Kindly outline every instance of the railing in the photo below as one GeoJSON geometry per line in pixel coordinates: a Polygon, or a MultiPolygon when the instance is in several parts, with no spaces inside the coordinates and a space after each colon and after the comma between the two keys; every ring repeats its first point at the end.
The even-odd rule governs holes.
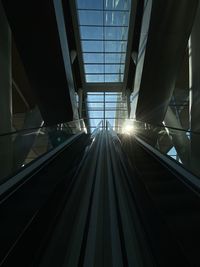
{"type": "Polygon", "coordinates": [[[154,125],[134,120],[127,120],[121,128],[121,133],[129,135],[135,135],[139,137],[147,143],[159,151],[163,154],[171,158],[191,172],[200,177],[200,148],[199,150],[200,142],[200,132],[197,132],[185,129],[172,127],[167,125],[154,125]]]}
{"type": "Polygon", "coordinates": [[[102,128],[103,130],[103,123],[104,123],[102,119],[97,125],[93,132],[92,133],[92,137],[94,137],[102,128]]]}
{"type": "Polygon", "coordinates": [[[46,126],[35,128],[24,129],[8,133],[4,133],[0,134],[0,184],[9,176],[13,174],[20,169],[37,158],[62,144],[72,136],[72,135],[83,132],[87,132],[85,125],[83,120],[75,120],[77,121],[68,122],[46,127],[46,126]]]}

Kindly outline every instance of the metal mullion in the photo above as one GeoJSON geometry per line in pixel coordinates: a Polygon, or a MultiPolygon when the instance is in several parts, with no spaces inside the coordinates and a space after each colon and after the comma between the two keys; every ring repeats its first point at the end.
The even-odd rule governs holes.
{"type": "Polygon", "coordinates": [[[90,62],[92,63],[86,63],[85,61],[84,65],[115,65],[113,66],[120,65],[125,65],[125,63],[94,63],[90,62]]]}
{"type": "MultiPolygon", "coordinates": [[[[103,1],[103,12],[102,10],[103,14],[103,49],[104,53],[103,56],[103,60],[104,66],[103,64],[104,68],[103,66],[104,70],[104,84],[105,82],[105,13],[104,15],[105,5],[104,0],[103,1]]],[[[106,126],[105,117],[105,90],[103,93],[104,97],[103,108],[104,108],[103,112],[104,116],[103,120],[104,124],[103,122],[104,130],[106,126]]]]}
{"type": "MultiPolygon", "coordinates": [[[[124,104],[127,102],[115,101],[111,99],[109,99],[104,102],[109,103],[118,103],[121,104],[119,103],[124,104]]],[[[102,100],[98,101],[97,100],[85,101],[85,103],[100,103],[98,102],[103,103],[103,97],[102,98],[102,100]]],[[[117,95],[112,95],[115,97],[117,97],[117,95]]],[[[94,96],[99,96],[95,94],[94,96]]],[[[103,95],[99,95],[102,96],[103,96],[103,95]]],[[[111,94],[110,96],[112,96],[111,94]]]]}
{"type": "MultiPolygon", "coordinates": [[[[100,41],[106,41],[103,39],[89,39],[83,38],[79,40],[84,41],[88,41],[86,42],[93,41],[97,41],[95,42],[100,41]]],[[[108,41],[115,42],[123,42],[121,41],[126,42],[127,42],[127,39],[122,40],[118,39],[107,39],[106,42],[108,41]]]]}
{"type": "MultiPolygon", "coordinates": [[[[78,11],[102,11],[105,9],[96,9],[82,8],[77,8],[78,11]]],[[[118,9],[120,10],[109,9],[104,10],[107,12],[129,12],[129,10],[124,10],[118,9]]]]}
{"type": "MultiPolygon", "coordinates": [[[[115,105],[119,104],[121,103],[115,102],[110,102],[112,103],[108,102],[104,102],[107,104],[117,104],[115,105]]],[[[100,102],[91,102],[93,103],[88,103],[91,104],[103,104],[100,102]]],[[[86,104],[87,104],[87,103],[86,102],[86,104]]]]}
{"type": "MultiPolygon", "coordinates": [[[[107,108],[107,110],[113,110],[111,109],[120,110],[125,110],[127,109],[123,107],[119,107],[119,108],[115,106],[111,106],[110,108],[109,106],[105,108],[107,108]]],[[[95,111],[95,109],[100,109],[103,107],[89,107],[90,110],[95,111]]],[[[104,102],[107,104],[109,103],[104,102]]]]}
{"type": "Polygon", "coordinates": [[[117,73],[119,72],[115,73],[111,73],[103,72],[99,73],[101,72],[93,73],[89,73],[85,72],[86,75],[122,75],[125,73],[117,73]]]}
{"type": "MultiPolygon", "coordinates": [[[[109,51],[109,52],[104,51],[106,52],[99,51],[101,52],[95,51],[92,52],[88,51],[83,51],[83,53],[94,54],[122,54],[120,55],[125,54],[127,53],[125,52],[116,52],[118,51],[113,52],[109,51]]],[[[101,42],[103,42],[102,40],[101,42]]],[[[107,40],[106,42],[108,42],[107,40]]]]}
{"type": "MultiPolygon", "coordinates": [[[[87,120],[96,119],[102,119],[103,121],[104,118],[100,117],[84,117],[83,119],[87,120]]],[[[105,118],[105,119],[119,119],[123,120],[127,118],[125,117],[121,118],[123,117],[109,117],[105,116],[105,118]]]]}
{"type": "Polygon", "coordinates": [[[83,54],[87,54],[85,53],[90,54],[126,54],[126,52],[121,51],[123,52],[111,52],[113,51],[107,52],[102,52],[92,51],[94,52],[87,51],[83,51],[83,54]]]}
{"type": "MultiPolygon", "coordinates": [[[[112,101],[112,100],[106,101],[107,103],[123,103],[124,104],[125,102],[121,102],[121,101],[112,101]]],[[[98,103],[101,102],[101,101],[96,101],[95,99],[94,101],[84,101],[84,103],[98,103]]],[[[117,96],[117,95],[113,95],[113,96],[117,96]]],[[[94,96],[96,96],[95,94],[94,96]]],[[[93,96],[93,95],[92,95],[93,96]]],[[[99,96],[99,95],[98,95],[99,96]]],[[[102,101],[103,102],[103,101],[102,101]]]]}
{"type": "MultiPolygon", "coordinates": [[[[121,25],[105,25],[105,28],[128,28],[128,26],[124,25],[125,26],[121,25]]],[[[102,28],[102,25],[96,25],[92,24],[94,25],[84,24],[80,24],[77,26],[82,27],[93,27],[91,28],[95,27],[98,28],[96,27],[101,28],[102,28]]]]}
{"type": "MultiPolygon", "coordinates": [[[[110,108],[105,110],[108,111],[128,111],[125,109],[116,108],[114,107],[112,108],[108,107],[110,108]]],[[[88,109],[88,111],[91,111],[94,112],[92,111],[97,112],[102,112],[103,111],[103,107],[102,109],[88,109]]]]}

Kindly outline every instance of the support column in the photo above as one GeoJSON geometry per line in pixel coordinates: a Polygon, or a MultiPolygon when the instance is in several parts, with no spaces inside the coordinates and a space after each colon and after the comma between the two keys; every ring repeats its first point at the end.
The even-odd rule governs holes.
{"type": "MultiPolygon", "coordinates": [[[[191,88],[190,89],[190,121],[191,131],[193,131],[200,132],[200,5],[199,5],[195,21],[193,27],[191,35],[190,50],[190,84],[191,88]]],[[[194,171],[200,174],[200,135],[192,134],[191,135],[191,164],[194,171]]]]}
{"type": "Polygon", "coordinates": [[[71,64],[73,64],[76,58],[77,54],[75,50],[71,50],[70,53],[71,60],[71,64]]]}
{"type": "Polygon", "coordinates": [[[126,92],[126,100],[127,104],[126,102],[127,106],[127,114],[128,118],[130,118],[130,114],[131,110],[130,101],[131,92],[130,89],[127,89],[126,92]]]}
{"type": "MultiPolygon", "coordinates": [[[[9,25],[2,6],[1,1],[0,2],[0,134],[7,132],[11,132],[12,128],[12,88],[11,59],[11,34],[9,25]]],[[[12,166],[12,139],[9,135],[4,137],[0,137],[0,179],[10,174],[12,166]]]]}

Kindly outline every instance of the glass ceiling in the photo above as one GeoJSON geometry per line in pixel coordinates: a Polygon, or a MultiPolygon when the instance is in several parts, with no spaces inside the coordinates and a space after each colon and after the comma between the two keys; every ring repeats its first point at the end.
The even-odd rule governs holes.
{"type": "Polygon", "coordinates": [[[103,83],[116,82],[123,82],[124,76],[125,62],[127,46],[129,19],[131,6],[131,0],[76,0],[80,35],[84,67],[85,77],[86,82],[90,83],[99,82],[103,83]]]}

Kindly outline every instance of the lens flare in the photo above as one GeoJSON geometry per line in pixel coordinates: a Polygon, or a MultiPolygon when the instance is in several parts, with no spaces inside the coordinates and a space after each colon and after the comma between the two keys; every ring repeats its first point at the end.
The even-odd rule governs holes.
{"type": "Polygon", "coordinates": [[[122,133],[128,135],[132,135],[134,132],[134,127],[133,123],[127,121],[127,123],[126,121],[122,129],[122,133]]]}

